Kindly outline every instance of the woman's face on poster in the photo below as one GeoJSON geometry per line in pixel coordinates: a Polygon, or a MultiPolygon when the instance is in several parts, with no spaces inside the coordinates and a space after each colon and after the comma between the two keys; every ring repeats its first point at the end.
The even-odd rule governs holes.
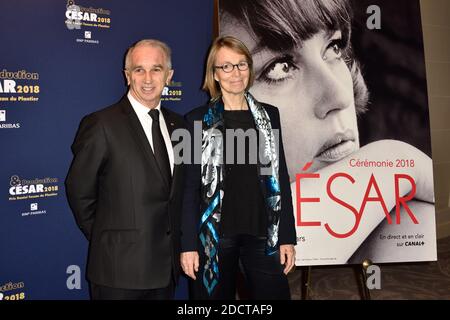
{"type": "Polygon", "coordinates": [[[228,17],[221,23],[221,33],[225,35],[233,35],[239,38],[246,44],[252,54],[254,64],[255,82],[250,90],[258,100],[276,106],[280,112],[284,147],[289,174],[291,181],[295,180],[295,174],[300,173],[306,163],[312,161],[312,167],[307,171],[315,171],[342,159],[355,151],[359,148],[359,139],[351,73],[342,56],[341,47],[341,31],[329,32],[322,31],[302,42],[301,47],[296,47],[288,51],[271,51],[263,44],[259,44],[247,29],[232,18],[228,17]]]}

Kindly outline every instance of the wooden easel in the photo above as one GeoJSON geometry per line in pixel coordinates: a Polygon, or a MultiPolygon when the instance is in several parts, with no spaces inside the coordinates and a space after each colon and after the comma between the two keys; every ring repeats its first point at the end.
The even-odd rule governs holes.
{"type": "MultiPolygon", "coordinates": [[[[360,290],[361,290],[362,300],[371,300],[370,291],[367,286],[367,268],[372,265],[372,261],[370,259],[366,259],[359,265],[354,265],[358,268],[359,278],[360,281],[358,281],[360,290]]],[[[301,297],[302,300],[310,300],[312,291],[311,286],[311,282],[312,266],[306,266],[302,268],[302,274],[301,297]]]]}

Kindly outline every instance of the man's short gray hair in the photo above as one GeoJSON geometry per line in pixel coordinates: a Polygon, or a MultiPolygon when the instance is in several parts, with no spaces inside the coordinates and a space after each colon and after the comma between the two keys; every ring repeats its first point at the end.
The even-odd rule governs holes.
{"type": "Polygon", "coordinates": [[[147,46],[160,48],[164,53],[166,58],[166,64],[169,70],[172,69],[171,56],[171,50],[169,46],[165,43],[161,41],[154,39],[144,39],[137,42],[130,47],[127,51],[125,58],[125,70],[131,71],[129,69],[131,66],[131,56],[132,52],[136,47],[143,46],[147,46]]]}

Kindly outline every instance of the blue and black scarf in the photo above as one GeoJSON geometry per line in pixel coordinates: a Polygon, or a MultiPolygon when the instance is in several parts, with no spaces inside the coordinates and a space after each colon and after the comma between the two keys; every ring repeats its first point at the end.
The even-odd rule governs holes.
{"type": "MultiPolygon", "coordinates": [[[[206,258],[202,280],[210,296],[219,280],[218,258],[219,226],[221,218],[221,209],[224,192],[224,186],[223,135],[225,131],[223,116],[224,106],[222,100],[219,99],[211,103],[203,119],[202,140],[201,175],[202,180],[201,187],[202,204],[203,209],[199,229],[199,235],[206,258]]],[[[279,177],[279,168],[278,149],[269,116],[264,108],[250,93],[246,92],[245,96],[260,137],[260,145],[264,152],[259,152],[260,156],[258,163],[258,173],[262,179],[268,215],[268,224],[266,250],[267,255],[275,253],[278,249],[278,231],[281,208],[281,199],[279,177]]]]}

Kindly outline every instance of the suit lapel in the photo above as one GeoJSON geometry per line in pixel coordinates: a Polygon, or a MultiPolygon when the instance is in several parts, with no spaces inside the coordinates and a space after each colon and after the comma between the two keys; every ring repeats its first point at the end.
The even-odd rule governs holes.
{"type": "Polygon", "coordinates": [[[137,143],[140,147],[147,161],[152,168],[154,172],[158,173],[159,178],[166,188],[169,190],[169,186],[167,182],[163,178],[155,159],[154,154],[149,143],[141,124],[128,99],[124,97],[121,102],[122,108],[127,116],[129,127],[131,128],[131,132],[137,143]]]}
{"type": "MultiPolygon", "coordinates": [[[[164,120],[166,124],[168,131],[170,137],[171,137],[174,130],[178,128],[177,122],[174,118],[170,111],[163,107],[161,107],[161,110],[164,117],[164,120]]],[[[172,146],[175,146],[174,141],[171,140],[172,146]]]]}
{"type": "MultiPolygon", "coordinates": [[[[183,128],[183,124],[173,115],[171,111],[169,111],[165,108],[161,108],[163,114],[170,137],[172,137],[172,134],[176,129],[183,128]]],[[[179,182],[178,181],[181,177],[182,164],[174,164],[174,168],[173,172],[171,189],[169,198],[172,198],[174,192],[176,187],[179,182]]],[[[176,147],[174,146],[179,142],[172,141],[171,139],[172,147],[176,147]]]]}

